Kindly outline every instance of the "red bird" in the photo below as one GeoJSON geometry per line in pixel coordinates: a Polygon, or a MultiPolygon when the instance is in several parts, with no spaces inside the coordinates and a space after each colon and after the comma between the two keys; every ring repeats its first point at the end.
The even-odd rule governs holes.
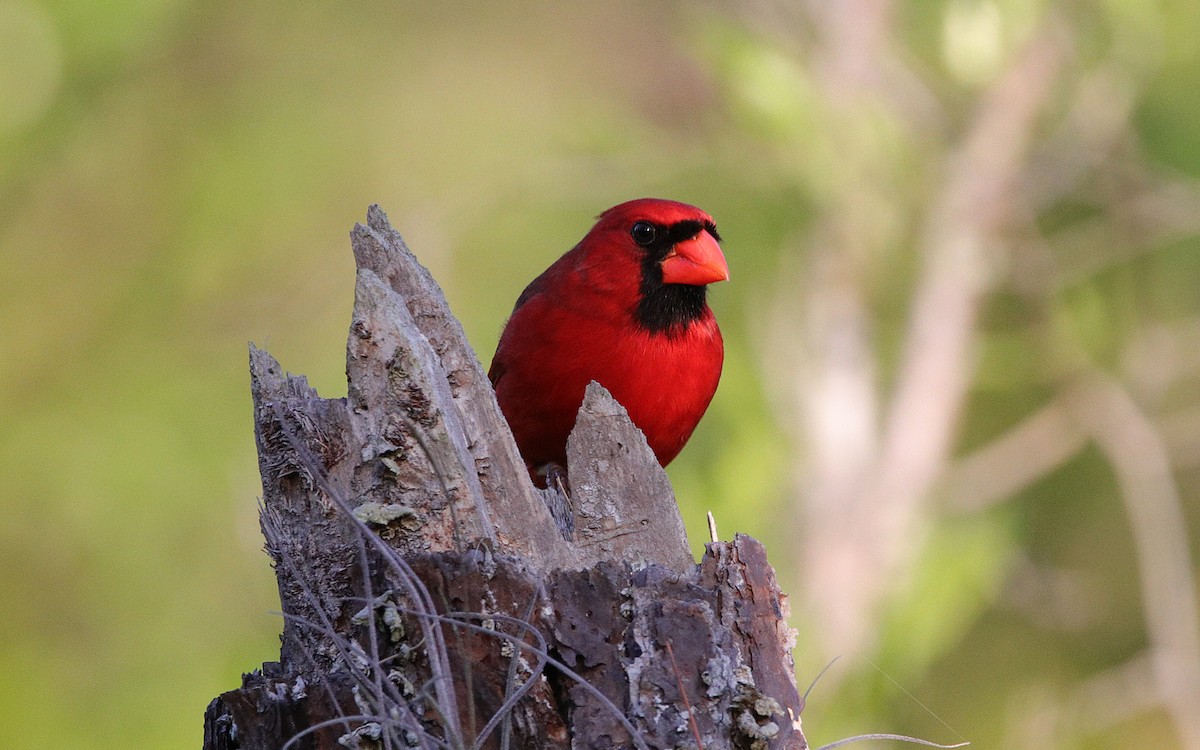
{"type": "Polygon", "coordinates": [[[681,451],[713,397],[723,364],[723,342],[715,317],[706,303],[706,285],[730,278],[712,216],[695,207],[667,200],[639,199],[606,210],[583,239],[530,284],[520,296],[502,334],[488,374],[521,453],[535,478],[566,464],[566,443],[589,382],[598,381],[624,406],[662,465],[666,465],[681,451]]]}

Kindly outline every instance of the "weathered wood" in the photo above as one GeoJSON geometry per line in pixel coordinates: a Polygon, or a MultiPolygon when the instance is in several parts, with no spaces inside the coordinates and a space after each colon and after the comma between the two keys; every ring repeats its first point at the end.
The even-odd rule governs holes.
{"type": "Polygon", "coordinates": [[[533,488],[479,363],[429,273],[417,263],[377,206],[351,235],[359,270],[347,354],[348,396],[323,400],[299,377],[286,375],[268,353],[251,347],[251,378],[263,492],[262,526],[276,571],[285,621],[280,661],[246,677],[242,686],[215,699],[205,717],[205,750],[278,748],[290,739],[297,748],[434,746],[562,748],[691,746],[697,733],[704,748],[803,748],[785,605],[761,545],[747,537],[709,545],[701,564],[694,564],[667,476],[621,406],[599,385],[590,386],[568,446],[570,497],[533,488]],[[556,524],[546,503],[571,517],[556,524]]]}
{"type": "Polygon", "coordinates": [[[652,561],[682,572],[694,564],[681,517],[667,475],[650,450],[642,433],[629,420],[626,410],[600,384],[592,383],[588,388],[575,427],[568,440],[568,464],[570,483],[570,503],[574,512],[574,540],[579,545],[580,563],[587,567],[605,560],[622,560],[632,563],[652,561]]]}
{"type": "MultiPolygon", "coordinates": [[[[462,440],[466,445],[455,445],[455,459],[464,460],[468,454],[475,460],[470,472],[486,494],[488,508],[475,508],[480,514],[490,511],[495,535],[505,544],[533,559],[551,563],[567,550],[556,542],[553,525],[541,510],[541,502],[531,484],[521,479],[525,467],[492,393],[491,386],[460,325],[450,312],[440,288],[426,269],[418,263],[378,205],[368,209],[368,224],[356,226],[350,236],[361,280],[366,271],[387,284],[392,294],[378,294],[381,304],[374,304],[356,289],[355,322],[362,320],[369,336],[372,331],[390,331],[422,348],[430,349],[438,364],[425,370],[426,380],[402,379],[404,390],[416,388],[427,398],[430,390],[437,392],[431,406],[450,417],[458,429],[449,437],[462,440]],[[392,315],[399,307],[408,314],[392,315]]],[[[365,353],[353,343],[362,333],[352,324],[347,370],[352,387],[389,387],[377,378],[365,383],[350,363],[365,353]]],[[[491,536],[493,531],[480,528],[475,536],[491,536]]],[[[367,362],[387,363],[375,353],[367,362]]],[[[377,400],[371,403],[377,407],[385,404],[377,400]]]]}

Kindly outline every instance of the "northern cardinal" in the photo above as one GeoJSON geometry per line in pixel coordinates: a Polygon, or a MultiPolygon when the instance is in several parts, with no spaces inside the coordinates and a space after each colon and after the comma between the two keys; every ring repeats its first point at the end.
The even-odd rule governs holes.
{"type": "Polygon", "coordinates": [[[660,199],[639,199],[607,209],[583,239],[531,283],[519,297],[502,334],[488,373],[500,406],[533,479],[543,485],[545,473],[566,467],[566,443],[589,382],[598,381],[625,407],[633,423],[641,429],[661,465],[666,466],[682,449],[714,396],[723,364],[723,341],[714,316],[706,301],[706,284],[729,279],[727,263],[718,244],[719,238],[712,216],[693,206],[660,199]]]}

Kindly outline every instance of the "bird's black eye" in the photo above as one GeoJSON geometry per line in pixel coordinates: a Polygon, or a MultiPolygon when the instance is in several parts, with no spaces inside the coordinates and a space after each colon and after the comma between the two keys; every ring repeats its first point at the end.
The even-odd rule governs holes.
{"type": "Polygon", "coordinates": [[[658,232],[658,228],[654,225],[647,222],[641,221],[634,224],[631,230],[631,236],[638,245],[644,247],[651,245],[656,239],[658,232]]]}

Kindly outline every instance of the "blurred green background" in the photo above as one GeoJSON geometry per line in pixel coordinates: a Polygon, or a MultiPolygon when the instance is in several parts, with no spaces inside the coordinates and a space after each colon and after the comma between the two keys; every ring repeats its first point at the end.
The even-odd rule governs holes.
{"type": "Polygon", "coordinates": [[[863,731],[899,732],[982,747],[1200,749],[1200,665],[1195,556],[1200,530],[1200,11],[1194,1],[848,0],[837,2],[486,4],[0,0],[0,603],[0,747],[199,748],[204,705],[278,650],[278,600],[255,520],[258,485],[246,367],[246,341],[256,341],[330,397],[344,396],[343,350],[354,285],[347,231],[377,201],[442,285],[485,365],[516,294],[612,204],[649,194],[697,203],[717,217],[733,277],[710,295],[729,347],[724,379],[706,420],[670,472],[698,550],[705,509],[715,512],[722,537],[739,530],[763,538],[791,599],[800,689],[840,655],[809,698],[803,725],[814,747],[863,731]]]}

